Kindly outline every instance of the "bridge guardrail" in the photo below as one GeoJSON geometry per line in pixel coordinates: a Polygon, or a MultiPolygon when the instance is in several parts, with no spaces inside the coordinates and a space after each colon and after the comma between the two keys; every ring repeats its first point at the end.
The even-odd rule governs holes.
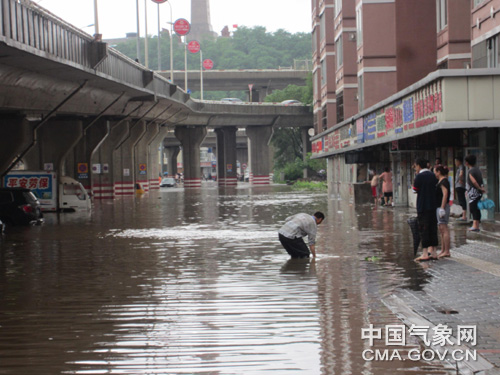
{"type": "Polygon", "coordinates": [[[0,0],[0,38],[17,42],[45,52],[50,55],[79,65],[87,69],[107,75],[115,79],[131,85],[147,89],[153,79],[159,81],[156,86],[164,89],[165,96],[169,96],[169,83],[167,79],[155,74],[150,70],[112,48],[107,48],[106,57],[97,66],[93,66],[92,54],[98,42],[91,36],[68,23],[37,4],[28,0],[0,0]],[[145,72],[150,73],[151,79],[145,79],[145,72]]]}

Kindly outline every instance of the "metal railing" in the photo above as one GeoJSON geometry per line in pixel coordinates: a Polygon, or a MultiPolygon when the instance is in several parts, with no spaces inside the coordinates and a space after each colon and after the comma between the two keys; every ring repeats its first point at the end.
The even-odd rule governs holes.
{"type": "MultiPolygon", "coordinates": [[[[114,49],[108,48],[106,52],[106,56],[97,66],[92,58],[92,53],[95,52],[97,42],[88,34],[78,29],[30,0],[0,0],[0,39],[8,44],[18,43],[45,52],[48,58],[60,59],[80,66],[84,69],[103,74],[127,84],[142,88],[154,85],[149,81],[144,81],[144,72],[153,72],[114,49]]],[[[155,74],[156,88],[161,87],[168,93],[168,80],[155,74]]]]}

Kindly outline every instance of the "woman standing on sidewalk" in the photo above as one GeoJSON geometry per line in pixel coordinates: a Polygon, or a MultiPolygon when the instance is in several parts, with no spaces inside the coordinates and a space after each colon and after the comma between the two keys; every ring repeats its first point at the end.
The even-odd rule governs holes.
{"type": "Polygon", "coordinates": [[[463,158],[460,156],[456,156],[455,159],[456,172],[455,185],[455,190],[457,194],[458,201],[463,210],[462,217],[457,220],[460,221],[466,221],[467,219],[466,213],[467,209],[467,203],[465,195],[466,190],[465,186],[465,179],[466,175],[465,171],[465,167],[463,164],[463,158]]]}
{"type": "Polygon", "coordinates": [[[438,256],[438,258],[450,257],[450,235],[448,225],[450,213],[449,198],[450,200],[450,184],[448,178],[448,174],[449,172],[447,166],[439,165],[434,168],[435,175],[438,180],[436,187],[436,213],[441,242],[441,251],[438,256]]]}
{"type": "Polygon", "coordinates": [[[473,223],[471,228],[469,228],[469,231],[474,232],[480,232],[479,225],[481,218],[481,213],[478,207],[478,203],[481,199],[483,193],[485,193],[485,190],[483,186],[483,181],[482,174],[480,170],[476,165],[476,155],[468,154],[465,159],[465,164],[469,170],[467,176],[467,182],[466,186],[469,203],[470,212],[473,218],[473,223]]]}

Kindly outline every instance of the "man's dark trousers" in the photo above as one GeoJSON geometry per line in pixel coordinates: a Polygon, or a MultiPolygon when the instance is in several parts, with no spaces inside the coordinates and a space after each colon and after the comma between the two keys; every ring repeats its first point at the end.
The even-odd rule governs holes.
{"type": "Polygon", "coordinates": [[[279,239],[282,245],[288,253],[292,258],[305,258],[309,257],[310,251],[305,243],[302,238],[289,239],[281,234],[279,234],[279,239]]]}

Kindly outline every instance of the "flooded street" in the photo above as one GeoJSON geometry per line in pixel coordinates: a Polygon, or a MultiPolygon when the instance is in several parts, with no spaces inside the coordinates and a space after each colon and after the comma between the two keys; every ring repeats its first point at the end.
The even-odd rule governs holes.
{"type": "MultiPolygon", "coordinates": [[[[361,353],[370,347],[368,340],[361,338],[361,328],[401,323],[381,301],[396,288],[421,289],[430,276],[413,259],[413,245],[406,219],[415,213],[411,210],[365,206],[357,207],[328,197],[325,193],[296,192],[287,187],[220,189],[210,187],[197,191],[165,188],[142,197],[95,204],[92,214],[47,214],[43,226],[10,229],[0,242],[0,374],[342,374],[451,374],[439,362],[411,361],[366,361],[361,353]],[[319,227],[316,260],[291,260],[278,241],[277,232],[286,217],[299,212],[312,212],[323,211],[327,218],[319,227]]],[[[452,232],[452,246],[465,241],[465,234],[452,232]]],[[[415,338],[405,347],[406,351],[419,345],[415,338]]],[[[384,349],[383,339],[373,345],[384,349]]]]}

